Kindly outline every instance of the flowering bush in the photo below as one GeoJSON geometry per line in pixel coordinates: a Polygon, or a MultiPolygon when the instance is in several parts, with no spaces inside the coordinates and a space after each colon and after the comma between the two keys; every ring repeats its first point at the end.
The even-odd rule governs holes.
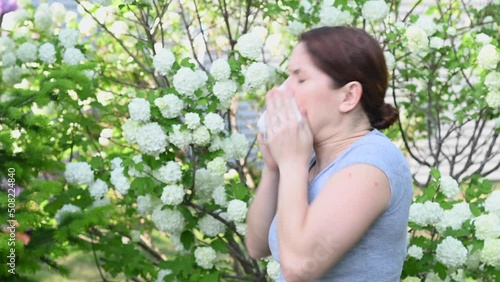
{"type": "MultiPolygon", "coordinates": [[[[381,41],[391,77],[389,95],[402,114],[399,124],[385,132],[401,144],[413,161],[432,170],[432,177],[415,177],[415,186],[422,189],[411,209],[408,257],[401,277],[408,281],[418,279],[498,278],[500,197],[488,181],[476,175],[486,176],[499,169],[492,159],[500,152],[495,144],[499,130],[500,85],[498,43],[498,3],[477,7],[451,2],[428,7],[419,15],[414,8],[404,14],[402,4],[360,0],[313,3],[306,1],[250,2],[244,10],[236,3],[196,1],[109,1],[81,2],[77,0],[78,11],[67,11],[60,3],[12,6],[1,12],[0,155],[2,159],[0,176],[6,179],[8,168],[15,169],[16,185],[3,180],[5,190],[13,186],[17,194],[14,221],[8,221],[16,240],[6,232],[0,235],[0,256],[5,257],[11,252],[9,242],[15,242],[15,271],[7,264],[2,264],[0,273],[9,279],[24,277],[39,270],[42,263],[65,274],[69,272],[55,261],[77,249],[92,252],[101,276],[123,275],[134,280],[183,281],[258,280],[277,279],[280,264],[271,259],[253,261],[244,249],[245,217],[259,174],[250,143],[237,121],[237,101],[243,99],[262,105],[264,92],[285,79],[287,58],[296,42],[296,36],[306,29],[323,25],[350,25],[364,28],[381,41]],[[452,174],[448,176],[438,173],[446,163],[452,174]]],[[[364,46],[361,37],[358,46],[338,46],[347,59],[364,46]]],[[[2,221],[8,220],[7,208],[2,206],[2,221]]],[[[7,193],[0,193],[2,204],[8,202],[7,193]]]]}

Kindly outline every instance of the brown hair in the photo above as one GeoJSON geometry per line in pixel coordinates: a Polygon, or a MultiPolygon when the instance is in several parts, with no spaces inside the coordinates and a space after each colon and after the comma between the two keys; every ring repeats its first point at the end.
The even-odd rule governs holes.
{"type": "Polygon", "coordinates": [[[383,52],[378,42],[364,30],[350,27],[322,27],[310,30],[300,35],[300,41],[304,43],[316,66],[332,78],[334,87],[339,88],[352,81],[358,81],[362,86],[363,91],[361,99],[361,105],[369,120],[372,127],[379,129],[383,129],[388,127],[394,123],[398,118],[398,110],[391,105],[384,102],[384,99],[388,83],[388,72],[383,52]]]}

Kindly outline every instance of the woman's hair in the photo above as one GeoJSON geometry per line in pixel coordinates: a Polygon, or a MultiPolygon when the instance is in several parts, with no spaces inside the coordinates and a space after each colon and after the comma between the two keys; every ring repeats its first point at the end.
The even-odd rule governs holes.
{"type": "Polygon", "coordinates": [[[377,41],[365,31],[361,29],[349,27],[321,27],[302,33],[299,41],[305,43],[306,48],[316,66],[332,78],[334,88],[339,88],[352,81],[358,81],[362,86],[363,90],[361,100],[361,105],[369,120],[372,127],[379,129],[383,129],[388,127],[398,119],[398,111],[392,105],[385,103],[384,99],[388,83],[388,72],[383,52],[377,41]]]}

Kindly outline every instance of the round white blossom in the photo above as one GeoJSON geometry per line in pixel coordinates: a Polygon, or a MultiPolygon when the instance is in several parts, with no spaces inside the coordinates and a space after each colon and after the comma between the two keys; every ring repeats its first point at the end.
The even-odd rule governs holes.
{"type": "Polygon", "coordinates": [[[108,205],[112,204],[111,203],[111,199],[107,196],[105,194],[105,196],[99,199],[95,199],[91,207],[94,208],[100,207],[108,205]]]}
{"type": "Polygon", "coordinates": [[[18,83],[21,81],[22,69],[18,66],[11,66],[13,67],[8,67],[3,69],[2,72],[2,81],[7,85],[13,85],[18,83]]]}
{"type": "Polygon", "coordinates": [[[172,273],[173,272],[169,269],[160,269],[162,270],[158,271],[157,278],[156,282],[163,282],[165,277],[166,276],[172,273]]]}
{"type": "Polygon", "coordinates": [[[288,28],[291,34],[295,36],[298,36],[304,32],[306,28],[305,24],[301,22],[297,21],[292,21],[288,23],[288,28]]]}
{"type": "Polygon", "coordinates": [[[247,229],[247,225],[244,223],[237,223],[235,224],[236,228],[236,231],[242,235],[245,236],[246,234],[247,229]]]}
{"type": "Polygon", "coordinates": [[[213,92],[216,97],[221,101],[223,101],[231,99],[234,95],[237,89],[237,83],[232,80],[224,80],[222,81],[218,81],[214,84],[213,88],[213,92]]]}
{"type": "Polygon", "coordinates": [[[213,173],[217,174],[218,175],[223,175],[226,173],[227,169],[226,162],[223,158],[219,157],[217,157],[211,161],[207,163],[207,169],[213,173]]]}
{"type": "Polygon", "coordinates": [[[243,158],[247,155],[249,147],[249,142],[245,135],[240,133],[233,133],[230,137],[225,139],[223,142],[223,149],[226,154],[227,159],[228,158],[233,158],[238,159],[243,158]]]}
{"type": "Polygon", "coordinates": [[[280,275],[280,264],[275,260],[273,259],[269,261],[266,267],[266,271],[269,277],[274,280],[276,281],[279,279],[280,275]]]}
{"type": "Polygon", "coordinates": [[[17,63],[16,62],[17,59],[14,53],[12,52],[6,52],[2,57],[2,66],[3,68],[13,66],[17,63]]]}
{"type": "Polygon", "coordinates": [[[61,207],[62,208],[58,210],[55,215],[55,218],[58,224],[60,224],[64,216],[71,213],[80,213],[81,211],[82,210],[78,207],[72,204],[65,204],[65,205],[61,207]]]}
{"type": "Polygon", "coordinates": [[[182,203],[185,193],[185,191],[182,186],[176,185],[168,185],[163,188],[163,191],[161,197],[161,201],[166,205],[177,205],[181,203],[182,203]]]}
{"type": "Polygon", "coordinates": [[[161,113],[164,118],[174,118],[180,115],[182,110],[184,107],[183,101],[173,94],[168,94],[164,96],[156,99],[155,98],[154,104],[157,106],[161,113]]]}
{"type": "Polygon", "coordinates": [[[97,179],[94,183],[90,184],[89,189],[91,196],[95,198],[95,199],[99,199],[103,198],[108,191],[108,186],[105,182],[100,179],[97,179]]]}
{"type": "Polygon", "coordinates": [[[442,38],[438,37],[432,37],[431,36],[429,45],[431,48],[438,49],[442,48],[444,45],[444,40],[442,38]]]}
{"type": "MultiPolygon", "coordinates": [[[[142,166],[142,172],[137,170],[136,170],[134,166],[129,166],[128,168],[128,172],[129,176],[134,177],[146,177],[151,172],[151,168],[147,165],[143,163],[142,166]]],[[[142,155],[135,155],[132,159],[136,165],[143,162],[142,157],[142,155]]]]}
{"type": "Polygon", "coordinates": [[[195,176],[195,188],[198,193],[201,199],[205,199],[209,200],[215,188],[224,185],[224,176],[215,174],[209,171],[205,168],[196,170],[195,176]]]}
{"type": "Polygon", "coordinates": [[[64,173],[65,178],[70,184],[74,184],[79,185],[83,184],[87,185],[92,183],[94,180],[94,174],[91,167],[88,163],[84,162],[77,162],[75,163],[69,163],[66,165],[66,169],[64,173]]]}
{"type": "Polygon", "coordinates": [[[488,87],[489,90],[500,89],[500,73],[495,71],[493,71],[489,73],[488,74],[485,78],[484,84],[488,87]]]}
{"type": "Polygon", "coordinates": [[[415,25],[412,25],[406,30],[405,35],[408,41],[408,47],[411,52],[417,53],[428,48],[429,42],[426,32],[421,28],[415,25]]]}
{"type": "Polygon", "coordinates": [[[67,14],[67,12],[63,4],[55,2],[50,5],[50,9],[52,14],[52,17],[53,21],[60,25],[65,21],[67,14]]]}
{"type": "Polygon", "coordinates": [[[230,78],[231,71],[229,63],[226,60],[222,59],[216,59],[212,64],[210,68],[210,74],[218,81],[226,80],[230,78]]]}
{"type": "Polygon", "coordinates": [[[213,135],[211,140],[210,145],[208,149],[210,152],[214,152],[223,148],[223,146],[222,139],[217,135],[213,135]]]}
{"type": "Polygon", "coordinates": [[[488,239],[484,241],[484,246],[481,252],[481,258],[480,256],[481,261],[496,268],[500,268],[500,239],[488,239]]]}
{"type": "Polygon", "coordinates": [[[150,104],[146,99],[142,98],[135,98],[129,103],[128,107],[131,119],[140,122],[145,122],[149,121],[150,117],[150,104]]]}
{"type": "Polygon", "coordinates": [[[477,238],[481,240],[490,239],[497,239],[500,235],[500,218],[494,214],[490,213],[488,214],[483,214],[478,217],[474,219],[475,230],[475,234],[477,238]]]}
{"type": "Polygon", "coordinates": [[[447,237],[436,247],[436,259],[440,262],[448,267],[454,268],[458,267],[462,265],[466,262],[467,258],[468,251],[465,247],[462,242],[452,237],[447,237]]]}
{"type": "Polygon", "coordinates": [[[204,81],[201,81],[198,73],[195,72],[189,68],[185,67],[181,67],[173,77],[173,84],[178,93],[190,97],[194,96],[194,92],[201,87],[204,83],[204,81]]]}
{"type": "Polygon", "coordinates": [[[123,132],[123,136],[129,144],[135,144],[137,141],[137,134],[141,126],[138,122],[131,119],[127,119],[129,120],[126,120],[122,127],[123,132]]]}
{"type": "Polygon", "coordinates": [[[492,40],[493,39],[489,36],[483,33],[478,33],[475,38],[475,42],[480,43],[478,44],[484,45],[489,44],[492,40]]]}
{"type": "Polygon", "coordinates": [[[362,8],[362,15],[366,20],[370,22],[374,22],[379,21],[385,19],[389,12],[389,7],[386,3],[386,2],[382,0],[377,0],[379,1],[369,1],[365,2],[362,8]]]}
{"type": "Polygon", "coordinates": [[[210,215],[206,215],[198,221],[198,226],[201,232],[206,235],[212,237],[214,237],[221,233],[223,233],[227,230],[225,224],[210,215]]]}
{"type": "Polygon", "coordinates": [[[213,190],[212,197],[212,198],[216,204],[222,207],[226,207],[227,205],[227,197],[225,187],[222,185],[217,187],[213,190]]]}
{"type": "Polygon", "coordinates": [[[34,17],[34,21],[35,27],[39,29],[39,30],[46,31],[50,30],[52,25],[52,13],[49,5],[45,3],[41,3],[37,8],[34,17]]]}
{"type": "Polygon", "coordinates": [[[130,183],[126,176],[124,174],[124,168],[120,166],[121,167],[117,167],[111,171],[111,174],[110,181],[113,185],[115,190],[120,193],[120,194],[125,195],[127,194],[130,188],[130,183]]]}
{"type": "Polygon", "coordinates": [[[194,252],[196,264],[205,269],[209,269],[213,268],[213,265],[216,258],[216,253],[214,249],[210,247],[197,247],[194,252]]]}
{"type": "Polygon", "coordinates": [[[318,25],[325,26],[341,26],[350,25],[353,20],[353,16],[347,11],[342,11],[342,10],[330,5],[322,5],[319,16],[320,20],[318,25]]]}
{"type": "Polygon", "coordinates": [[[265,85],[268,81],[270,76],[269,68],[266,64],[259,62],[254,62],[246,69],[244,73],[245,79],[244,85],[243,87],[249,91],[253,91],[260,88],[265,85]]]}
{"type": "Polygon", "coordinates": [[[492,192],[485,201],[484,203],[484,207],[486,211],[490,213],[495,214],[500,218],[500,190],[496,190],[492,192]]]}
{"type": "Polygon", "coordinates": [[[157,156],[161,153],[165,152],[167,144],[167,137],[160,125],[156,122],[152,122],[144,125],[139,128],[136,135],[137,141],[138,146],[140,151],[148,155],[157,156]]]}
{"type": "Polygon", "coordinates": [[[469,204],[465,202],[455,204],[450,210],[445,210],[441,219],[436,225],[437,232],[443,233],[446,229],[446,228],[450,227],[454,230],[459,230],[462,226],[463,222],[472,218],[473,216],[469,208],[469,204]]]}
{"type": "Polygon", "coordinates": [[[393,68],[394,69],[396,61],[394,56],[391,52],[385,51],[384,54],[385,59],[387,67],[387,68],[390,72],[393,68]]]}
{"type": "Polygon", "coordinates": [[[33,62],[37,60],[37,46],[34,44],[30,42],[25,42],[18,47],[17,52],[17,58],[21,60],[23,62],[33,62]]]}
{"type": "Polygon", "coordinates": [[[212,134],[216,134],[220,132],[225,129],[224,128],[225,124],[223,118],[219,115],[215,113],[208,113],[204,118],[203,124],[209,129],[212,134]]]}
{"type": "Polygon", "coordinates": [[[6,53],[7,52],[11,52],[14,50],[15,46],[15,42],[9,37],[5,36],[1,36],[0,39],[0,55],[2,55],[6,53]]]}
{"type": "Polygon", "coordinates": [[[161,210],[162,206],[160,205],[154,209],[152,215],[152,219],[156,227],[161,231],[170,233],[174,233],[182,231],[185,225],[185,221],[183,216],[181,212],[174,210],[167,209],[161,210]]]}
{"type": "Polygon", "coordinates": [[[180,165],[177,162],[173,161],[168,161],[167,163],[159,168],[153,172],[153,176],[160,181],[166,183],[175,183],[181,180],[182,176],[182,173],[180,165]]]}
{"type": "Polygon", "coordinates": [[[189,129],[193,130],[197,128],[200,124],[201,120],[199,115],[196,113],[190,113],[192,112],[185,114],[185,123],[189,129]]]}
{"type": "Polygon", "coordinates": [[[413,245],[409,247],[407,252],[408,254],[408,256],[413,257],[419,260],[423,257],[423,249],[421,247],[414,245],[413,245]]]}
{"type": "Polygon", "coordinates": [[[453,178],[450,176],[441,176],[440,181],[440,188],[444,195],[448,197],[449,199],[453,199],[460,191],[459,185],[457,181],[453,178]]]}
{"type": "Polygon", "coordinates": [[[64,48],[68,48],[75,47],[78,43],[79,35],[79,31],[75,29],[71,29],[67,28],[61,30],[58,36],[58,39],[61,44],[64,48]]]}
{"type": "Polygon", "coordinates": [[[196,70],[195,73],[197,75],[198,79],[198,84],[199,82],[198,88],[199,88],[205,85],[205,84],[208,80],[208,77],[205,71],[200,70],[196,70]]]}
{"type": "Polygon", "coordinates": [[[181,125],[177,124],[176,124],[172,126],[173,130],[174,131],[169,134],[168,140],[174,145],[179,148],[182,148],[186,146],[191,143],[192,139],[192,137],[191,133],[186,130],[181,130],[181,125]]]}
{"type": "Polygon", "coordinates": [[[110,161],[111,169],[113,170],[118,168],[122,168],[123,161],[120,157],[116,157],[110,161]]]}
{"type": "Polygon", "coordinates": [[[71,65],[77,65],[81,63],[85,58],[83,54],[79,49],[72,47],[65,50],[63,56],[63,60],[66,64],[71,65]]]}
{"type": "Polygon", "coordinates": [[[137,209],[139,213],[140,214],[144,216],[150,214],[159,203],[158,199],[154,199],[152,195],[148,194],[143,196],[141,195],[137,197],[137,209]]]}
{"type": "Polygon", "coordinates": [[[413,203],[410,208],[409,220],[420,225],[434,224],[439,222],[444,212],[442,208],[435,202],[427,201],[423,203],[413,203]]]}
{"type": "Polygon", "coordinates": [[[205,127],[207,126],[200,126],[193,131],[192,140],[193,144],[197,145],[198,146],[207,146],[210,141],[210,135],[209,130],[205,127]]]}
{"type": "Polygon", "coordinates": [[[228,218],[233,221],[237,222],[241,222],[245,220],[247,211],[247,204],[244,202],[240,200],[236,199],[229,201],[227,208],[228,218]]]}
{"type": "Polygon", "coordinates": [[[489,91],[485,99],[485,100],[489,107],[494,108],[500,108],[500,89],[495,89],[489,91]]]}
{"type": "Polygon", "coordinates": [[[432,36],[437,30],[437,26],[434,20],[431,16],[421,15],[415,23],[416,26],[421,28],[427,35],[428,36],[432,36]]]}
{"type": "Polygon", "coordinates": [[[264,42],[259,36],[253,33],[248,33],[241,36],[238,40],[236,46],[235,44],[235,49],[244,57],[249,59],[256,60],[260,58],[262,54],[262,50],[264,42]]]}
{"type": "Polygon", "coordinates": [[[105,128],[101,131],[100,136],[100,137],[109,138],[111,138],[113,135],[113,129],[107,128],[105,128]]]}
{"type": "Polygon", "coordinates": [[[477,57],[477,61],[479,65],[480,66],[485,69],[490,70],[494,70],[500,60],[500,55],[497,50],[495,46],[491,44],[487,44],[482,47],[477,57]]]}
{"type": "Polygon", "coordinates": [[[47,64],[51,64],[55,62],[56,57],[56,51],[54,45],[51,43],[46,43],[42,45],[41,45],[39,49],[39,57],[41,61],[47,64]]]}

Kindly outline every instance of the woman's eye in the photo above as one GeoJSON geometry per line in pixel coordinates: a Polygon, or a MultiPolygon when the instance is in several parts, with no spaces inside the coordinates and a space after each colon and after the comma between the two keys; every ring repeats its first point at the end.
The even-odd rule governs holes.
{"type": "Polygon", "coordinates": [[[301,84],[306,81],[304,80],[300,80],[299,78],[298,83],[301,84]]]}

